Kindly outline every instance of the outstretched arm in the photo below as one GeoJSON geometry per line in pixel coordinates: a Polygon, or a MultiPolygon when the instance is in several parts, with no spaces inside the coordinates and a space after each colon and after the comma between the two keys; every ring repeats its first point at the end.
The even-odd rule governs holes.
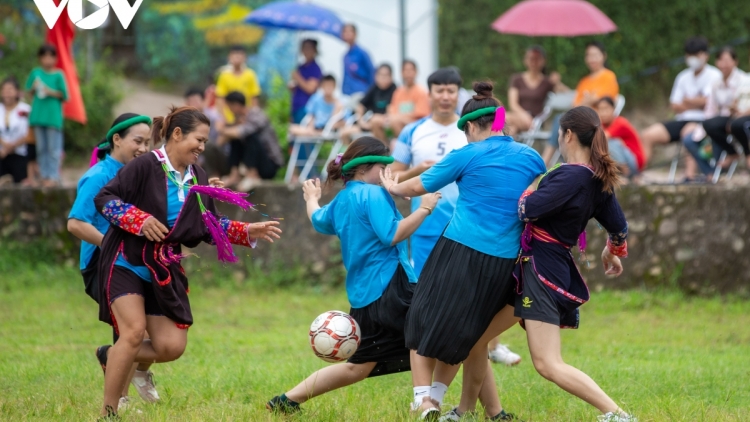
{"type": "Polygon", "coordinates": [[[428,216],[431,215],[438,202],[442,195],[438,192],[433,194],[428,194],[423,197],[420,207],[398,223],[397,229],[393,239],[390,245],[395,245],[411,236],[428,216]]]}
{"type": "Polygon", "coordinates": [[[319,178],[314,180],[308,180],[303,183],[303,195],[306,202],[307,214],[312,223],[312,217],[314,212],[320,208],[319,201],[322,195],[322,191],[320,182],[319,178]]]}
{"type": "Polygon", "coordinates": [[[398,175],[393,175],[389,166],[383,171],[381,171],[381,182],[384,188],[392,195],[407,198],[424,195],[429,192],[424,187],[420,178],[414,177],[402,183],[398,183],[398,175]]]}

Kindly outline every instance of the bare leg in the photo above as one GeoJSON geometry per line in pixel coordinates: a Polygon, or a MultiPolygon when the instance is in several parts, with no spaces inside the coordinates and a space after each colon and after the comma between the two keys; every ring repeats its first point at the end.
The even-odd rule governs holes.
{"type": "MultiPolygon", "coordinates": [[[[687,154],[685,158],[685,177],[691,179],[695,178],[698,171],[697,163],[691,155],[687,154]]],[[[699,126],[695,123],[687,123],[683,128],[680,135],[680,140],[684,139],[687,135],[691,133],[699,126]]]]}
{"type": "Polygon", "coordinates": [[[356,383],[365,379],[375,367],[376,362],[368,362],[370,363],[358,364],[345,363],[328,366],[312,374],[291,390],[286,393],[286,397],[295,402],[303,403],[312,398],[343,387],[356,383]]]}
{"type": "MultiPolygon", "coordinates": [[[[497,386],[495,381],[490,362],[488,360],[487,365],[487,372],[481,387],[479,394],[479,401],[485,409],[486,413],[489,417],[495,416],[503,410],[498,394],[497,386]]],[[[434,373],[434,381],[449,386],[455,378],[461,365],[449,365],[438,361],[434,373]]]]}
{"type": "Polygon", "coordinates": [[[527,332],[528,342],[532,360],[535,367],[539,374],[558,385],[562,389],[580,398],[598,409],[603,413],[612,412],[623,412],[617,405],[588,375],[564,362],[561,355],[561,349],[560,328],[552,324],[527,320],[525,324],[527,332]]]}
{"type": "Polygon", "coordinates": [[[494,338],[488,343],[488,346],[489,350],[494,350],[499,344],[499,336],[494,338]]]}
{"type": "Polygon", "coordinates": [[[463,381],[461,401],[459,405],[459,412],[461,413],[472,410],[476,407],[476,402],[487,372],[488,361],[487,357],[488,345],[489,341],[498,336],[520,320],[512,314],[515,312],[513,306],[506,305],[493,319],[483,335],[472,349],[464,364],[463,381]]]}
{"type": "Polygon", "coordinates": [[[653,146],[656,144],[665,144],[670,142],[670,136],[665,126],[661,123],[657,123],[650,126],[643,131],[642,140],[643,150],[646,162],[650,161],[653,151],[653,146]]]}
{"type": "MultiPolygon", "coordinates": [[[[126,381],[124,389],[122,390],[121,397],[128,397],[129,393],[129,385],[134,375],[136,369],[138,368],[139,364],[137,363],[133,363],[132,365],[126,381]]],[[[108,351],[108,356],[111,349],[111,347],[108,351]]]]}

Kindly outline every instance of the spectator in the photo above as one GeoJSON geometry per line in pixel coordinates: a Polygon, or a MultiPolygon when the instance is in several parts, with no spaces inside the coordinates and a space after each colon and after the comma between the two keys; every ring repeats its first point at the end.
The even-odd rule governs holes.
{"type": "Polygon", "coordinates": [[[20,88],[18,82],[12,78],[7,78],[0,85],[0,178],[9,175],[14,183],[19,183],[27,177],[27,148],[26,141],[29,130],[29,120],[30,106],[21,101],[20,88]]]}
{"type": "Polygon", "coordinates": [[[312,117],[307,125],[291,125],[289,131],[292,136],[313,136],[320,135],[322,131],[332,116],[340,111],[341,105],[335,96],[336,81],[332,75],[327,75],[322,78],[320,91],[313,95],[307,103],[306,108],[306,114],[312,117]]]}
{"type": "Polygon", "coordinates": [[[562,86],[559,73],[553,72],[550,76],[546,75],[546,52],[541,46],[535,45],[527,49],[523,61],[526,71],[512,75],[508,92],[508,101],[509,109],[506,119],[506,126],[508,133],[512,136],[519,132],[527,131],[531,126],[533,118],[542,113],[549,93],[560,90],[562,86]]]}
{"type": "Polygon", "coordinates": [[[344,57],[344,73],[342,87],[342,94],[349,95],[366,92],[373,83],[375,71],[368,53],[358,45],[356,43],[357,30],[354,24],[349,23],[343,26],[341,36],[342,40],[348,44],[350,48],[344,57]]]}
{"type": "MultiPolygon", "coordinates": [[[[688,67],[679,73],[676,77],[670,97],[670,103],[672,110],[676,113],[675,120],[651,125],[642,134],[644,150],[646,161],[650,160],[654,144],[663,144],[678,141],[697,127],[696,122],[702,122],[705,118],[704,110],[711,87],[715,82],[721,79],[721,72],[707,63],[709,46],[707,40],[703,37],[694,37],[687,40],[684,47],[686,63],[688,67]]],[[[689,159],[688,164],[694,166],[694,162],[689,159]]]]}
{"type": "Polygon", "coordinates": [[[268,117],[258,104],[247,106],[244,94],[237,92],[231,92],[225,97],[227,105],[234,115],[236,123],[229,127],[223,128],[220,132],[219,144],[223,145],[229,141],[231,149],[229,157],[230,175],[225,181],[226,186],[233,186],[240,181],[239,190],[248,191],[261,180],[269,180],[274,178],[279,168],[284,165],[284,161],[278,141],[277,135],[268,117]],[[243,180],[241,180],[240,164],[244,164],[246,171],[243,180]]]}
{"type": "Polygon", "coordinates": [[[624,176],[632,177],[639,173],[644,167],[645,163],[641,142],[638,133],[628,120],[621,116],[615,116],[615,100],[610,97],[603,97],[593,106],[598,114],[608,140],[608,144],[610,156],[616,161],[624,176]]]}
{"type": "Polygon", "coordinates": [[[312,39],[304,39],[301,44],[301,52],[305,58],[305,62],[299,66],[292,74],[289,86],[292,91],[292,99],[291,110],[293,123],[299,124],[305,116],[305,106],[312,95],[318,90],[322,74],[321,70],[315,59],[318,53],[317,46],[317,41],[312,39]]]}
{"type": "Polygon", "coordinates": [[[25,85],[27,91],[33,94],[32,108],[30,113],[29,122],[35,133],[37,154],[43,186],[56,186],[60,184],[60,168],[63,149],[63,117],[62,104],[68,97],[66,82],[63,73],[55,67],[57,60],[57,49],[51,45],[44,45],[37,50],[40,66],[33,69],[30,74],[25,85]]]}
{"type": "MultiPolygon", "coordinates": [[[[473,97],[473,93],[462,87],[459,87],[457,107],[456,110],[456,114],[461,115],[462,110],[464,105],[473,97]]],[[[460,77],[460,69],[456,66],[448,66],[447,68],[452,70],[456,72],[460,77]]]]}
{"type": "MultiPolygon", "coordinates": [[[[601,98],[607,96],[615,99],[619,94],[619,86],[617,82],[616,75],[610,70],[605,67],[607,56],[605,48],[603,44],[597,41],[592,41],[587,44],[585,52],[585,61],[590,73],[582,78],[579,82],[576,88],[576,94],[573,102],[573,106],[587,106],[591,107],[601,98]]],[[[554,121],[550,137],[548,143],[543,152],[542,157],[548,166],[552,164],[551,159],[559,145],[557,132],[559,127],[559,120],[561,116],[557,116],[554,121]]]]}
{"type": "Polygon", "coordinates": [[[230,67],[221,71],[216,84],[216,107],[221,113],[226,124],[233,124],[234,115],[225,105],[224,98],[231,92],[241,92],[249,104],[254,106],[258,104],[257,97],[261,94],[261,90],[256,73],[251,69],[246,66],[247,55],[243,46],[232,46],[228,58],[230,67]]]}
{"type": "MultiPolygon", "coordinates": [[[[683,137],[683,142],[686,148],[696,160],[702,172],[706,175],[711,175],[714,169],[700,149],[701,142],[707,134],[712,142],[712,154],[714,158],[719,159],[721,152],[727,151],[727,158],[719,165],[726,166],[737,160],[737,152],[735,146],[728,143],[728,136],[731,132],[742,147],[750,169],[750,151],[748,147],[747,134],[744,129],[750,121],[750,117],[746,116],[740,117],[735,108],[738,91],[746,74],[737,68],[737,56],[735,50],[731,47],[725,47],[716,52],[716,66],[722,74],[722,78],[714,82],[710,90],[705,110],[706,120],[688,136],[683,137]]],[[[686,168],[686,178],[690,179],[694,178],[696,174],[689,174],[686,168]]]]}
{"type": "Polygon", "coordinates": [[[410,60],[405,60],[402,65],[402,77],[404,85],[395,90],[387,110],[387,115],[383,118],[376,119],[371,121],[373,136],[385,142],[391,138],[399,135],[404,126],[430,114],[430,100],[427,91],[416,83],[417,71],[416,63],[410,60]],[[391,133],[386,133],[389,128],[391,133]]]}
{"type": "Polygon", "coordinates": [[[364,130],[370,131],[372,127],[372,120],[381,121],[385,118],[388,106],[391,102],[396,86],[393,81],[392,72],[392,67],[388,64],[381,64],[378,68],[375,75],[375,83],[370,88],[357,106],[355,113],[356,113],[357,123],[348,128],[342,129],[340,135],[344,143],[348,145],[351,141],[353,137],[359,134],[364,130]],[[368,112],[372,113],[369,119],[365,120],[362,118],[368,112]]]}
{"type": "Polygon", "coordinates": [[[219,177],[227,175],[229,171],[227,162],[228,158],[228,145],[218,146],[218,123],[222,118],[216,109],[207,105],[205,98],[205,91],[195,88],[189,88],[184,95],[185,105],[201,110],[210,120],[209,139],[205,146],[204,153],[199,156],[199,163],[204,169],[209,177],[219,177]]]}

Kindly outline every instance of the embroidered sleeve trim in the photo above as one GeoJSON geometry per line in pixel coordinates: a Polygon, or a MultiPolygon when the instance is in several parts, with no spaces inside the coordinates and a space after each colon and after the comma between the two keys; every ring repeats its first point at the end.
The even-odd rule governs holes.
{"type": "Polygon", "coordinates": [[[110,201],[102,208],[102,215],[112,224],[129,233],[136,235],[142,235],[142,228],[146,220],[153,216],[141,210],[131,204],[125,203],[119,199],[110,201]]]}
{"type": "Polygon", "coordinates": [[[255,248],[257,244],[257,239],[251,238],[249,235],[249,228],[251,223],[230,220],[225,216],[221,216],[220,223],[229,240],[232,244],[255,248]]]}
{"type": "Polygon", "coordinates": [[[525,190],[519,200],[518,207],[518,215],[520,220],[527,222],[534,221],[534,219],[529,219],[526,214],[526,198],[535,191],[529,190],[525,190]]]}

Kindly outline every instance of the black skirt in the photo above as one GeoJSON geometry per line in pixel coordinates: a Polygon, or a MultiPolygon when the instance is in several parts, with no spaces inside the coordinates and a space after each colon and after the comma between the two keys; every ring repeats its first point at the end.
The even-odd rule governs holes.
{"type": "Polygon", "coordinates": [[[485,332],[495,315],[506,306],[514,304],[515,296],[515,281],[512,276],[515,259],[501,258],[485,254],[442,236],[430,255],[420,276],[406,323],[406,344],[409,349],[416,350],[419,355],[436,359],[452,365],[458,364],[467,358],[470,351],[485,332]]]}
{"type": "Polygon", "coordinates": [[[399,265],[389,284],[381,297],[374,302],[362,308],[350,309],[350,315],[358,322],[361,333],[361,340],[358,349],[347,362],[357,364],[372,362],[377,362],[375,367],[367,377],[372,377],[410,370],[410,350],[405,346],[404,331],[405,319],[411,304],[415,284],[410,283],[403,267],[399,265]]]}

